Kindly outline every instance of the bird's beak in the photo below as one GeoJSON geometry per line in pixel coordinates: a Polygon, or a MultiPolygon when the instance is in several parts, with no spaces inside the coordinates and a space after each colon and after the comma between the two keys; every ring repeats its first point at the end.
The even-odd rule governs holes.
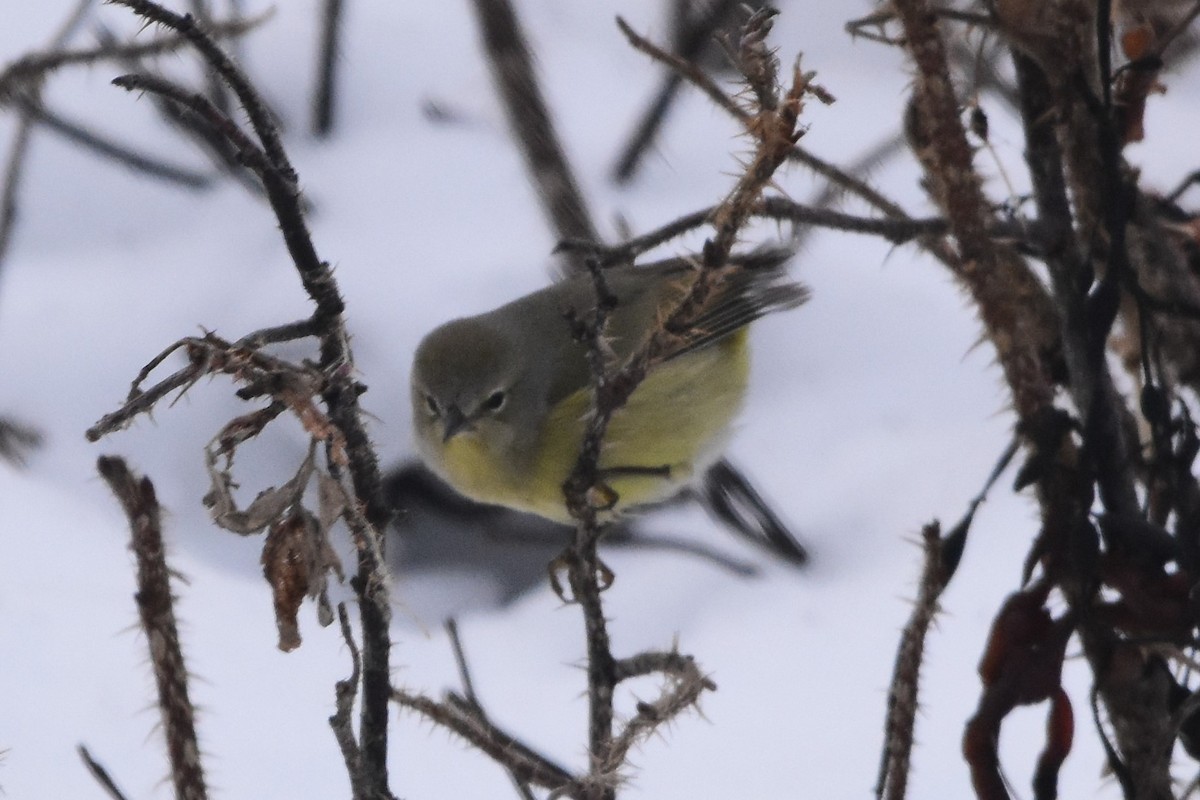
{"type": "Polygon", "coordinates": [[[444,430],[443,433],[443,442],[447,442],[455,435],[468,427],[468,420],[458,407],[454,405],[450,405],[446,410],[443,419],[444,430]]]}

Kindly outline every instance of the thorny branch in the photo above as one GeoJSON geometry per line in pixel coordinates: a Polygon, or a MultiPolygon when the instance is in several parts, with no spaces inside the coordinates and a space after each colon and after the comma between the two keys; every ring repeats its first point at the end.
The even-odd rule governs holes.
{"type": "Polygon", "coordinates": [[[174,611],[174,599],[170,585],[170,572],[165,559],[161,527],[161,514],[153,485],[147,477],[137,478],[120,458],[102,457],[98,461],[98,470],[124,509],[131,526],[131,547],[136,557],[138,568],[136,596],[142,628],[146,636],[158,691],[158,706],[161,712],[176,796],[182,800],[205,800],[207,792],[194,723],[195,708],[189,696],[187,668],[181,651],[174,611]]]}
{"type": "Polygon", "coordinates": [[[950,577],[950,572],[946,569],[942,551],[943,543],[937,521],[924,527],[922,534],[924,564],[918,590],[918,595],[908,622],[902,631],[887,702],[887,713],[885,721],[883,755],[875,791],[878,800],[901,800],[905,797],[918,701],[919,676],[924,650],[924,641],[940,609],[938,600],[950,577]]]}
{"type": "MultiPolygon", "coordinates": [[[[610,577],[595,552],[602,527],[599,513],[612,493],[602,482],[598,461],[609,422],[676,338],[685,334],[705,299],[726,275],[722,272],[739,233],[757,199],[798,138],[797,122],[805,95],[812,92],[810,77],[794,69],[790,88],[781,97],[777,84],[777,62],[764,43],[775,12],[755,12],[745,24],[739,45],[739,67],[758,101],[747,129],[755,137],[755,153],[731,193],[710,217],[715,236],[705,242],[702,266],[689,289],[674,308],[665,311],[662,323],[623,365],[608,365],[601,342],[614,301],[607,288],[602,268],[595,260],[588,261],[596,292],[596,308],[581,325],[581,333],[588,348],[594,395],[579,459],[563,488],[569,512],[579,521],[575,543],[564,555],[574,601],[579,603],[584,613],[588,640],[590,796],[611,798],[627,738],[636,735],[637,726],[613,738],[613,690],[620,676],[611,652],[600,594],[610,577]]],[[[680,709],[665,699],[664,709],[676,714],[680,709]]]]}
{"type": "MultiPolygon", "coordinates": [[[[904,33],[899,37],[917,70],[906,128],[932,197],[945,215],[957,251],[939,256],[969,290],[1007,378],[1027,459],[1017,476],[1016,488],[1036,487],[1043,526],[1027,558],[1024,587],[998,613],[980,672],[985,690],[964,738],[964,750],[979,797],[1008,798],[996,748],[1001,723],[1015,705],[1048,701],[1047,742],[1033,779],[1036,797],[1054,797],[1059,766],[1070,750],[1074,724],[1071,702],[1059,683],[1063,652],[1070,635],[1078,636],[1096,679],[1095,695],[1105,706],[1114,741],[1101,729],[1113,770],[1130,799],[1170,797],[1170,745],[1177,731],[1168,702],[1174,682],[1159,657],[1135,641],[1159,637],[1190,642],[1194,619],[1178,604],[1197,564],[1183,555],[1194,538],[1196,484],[1192,419],[1165,376],[1190,373],[1193,357],[1173,342],[1198,341],[1155,300],[1177,292],[1182,310],[1192,307],[1196,280],[1180,262],[1197,252],[1193,236],[1174,238],[1161,227],[1123,158],[1123,144],[1145,133],[1129,123],[1127,104],[1144,103],[1136,84],[1111,67],[1110,6],[1073,1],[1039,6],[997,1],[992,26],[1012,47],[1037,222],[1027,224],[1020,249],[989,234],[996,213],[985,198],[964,129],[940,17],[947,16],[924,0],[897,0],[879,25],[896,20],[904,33]],[[1138,422],[1110,375],[1106,346],[1119,315],[1130,340],[1125,361],[1142,387],[1138,422]],[[1046,263],[1050,286],[1041,286],[1018,253],[1035,255],[1046,263]],[[1051,591],[1061,592],[1069,610],[1055,617],[1046,606],[1051,591]],[[1182,509],[1173,533],[1165,529],[1171,507],[1182,509]],[[1080,419],[1055,406],[1064,393],[1080,419]],[[1150,432],[1138,443],[1138,423],[1150,432]],[[1118,599],[1103,599],[1101,585],[1118,599]]],[[[1176,21],[1163,18],[1157,29],[1178,36],[1176,21]]],[[[1121,26],[1146,25],[1145,19],[1121,18],[1121,26]]]]}
{"type": "MultiPolygon", "coordinates": [[[[356,543],[358,571],[351,583],[359,599],[362,646],[358,774],[351,777],[358,798],[389,798],[387,769],[387,716],[390,693],[390,609],[381,535],[392,515],[382,497],[377,460],[363,424],[357,398],[366,389],[354,379],[353,360],[342,314],[345,307],[328,264],[318,257],[306,226],[298,179],[285,152],[274,119],[248,79],[193,17],[174,13],[148,0],[114,0],[152,23],[162,25],[186,39],[230,89],[249,120],[253,139],[207,98],[150,75],[118,79],[122,86],[154,92],[205,117],[240,153],[246,164],[261,180],[296,269],[316,309],[310,321],[253,334],[240,345],[209,337],[181,341],[156,358],[139,376],[125,406],[88,431],[93,438],[125,424],[174,389],[185,389],[206,373],[227,372],[247,385],[238,393],[244,399],[269,396],[274,404],[227,425],[209,456],[226,455],[226,469],[214,473],[214,508],[218,521],[255,530],[262,521],[271,529],[264,555],[265,571],[276,592],[282,647],[299,643],[290,616],[303,593],[322,595],[323,575],[335,566],[324,553],[324,532],[336,517],[346,522],[356,543]],[[273,492],[266,516],[235,511],[226,491],[232,452],[239,442],[258,433],[283,406],[292,411],[324,450],[328,480],[321,481],[321,511],[315,515],[300,506],[304,467],[291,484],[273,492]],[[294,367],[256,350],[257,343],[280,340],[286,331],[317,338],[321,355],[315,367],[294,367]],[[187,347],[191,364],[143,393],[139,385],[174,348],[187,347]]],[[[326,604],[321,613],[330,622],[333,615],[326,604]]]]}

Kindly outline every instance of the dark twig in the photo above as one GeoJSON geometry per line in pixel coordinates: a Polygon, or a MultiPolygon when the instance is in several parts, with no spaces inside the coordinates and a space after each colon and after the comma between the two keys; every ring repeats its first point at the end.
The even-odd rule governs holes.
{"type": "MultiPolygon", "coordinates": [[[[237,182],[257,197],[263,197],[265,193],[261,183],[239,160],[238,152],[221,131],[215,128],[212,122],[185,105],[163,96],[154,95],[152,99],[158,116],[166,123],[192,142],[212,164],[214,168],[237,182]]],[[[119,50],[122,45],[107,28],[99,27],[96,34],[103,45],[119,50]]],[[[141,57],[123,57],[119,61],[124,68],[133,73],[141,73],[146,71],[141,57]]],[[[170,39],[178,42],[179,46],[187,46],[187,40],[174,34],[170,39]]],[[[232,46],[240,39],[231,37],[228,46],[232,46]]],[[[223,118],[229,117],[228,113],[218,108],[223,118]]]]}
{"type": "Polygon", "coordinates": [[[485,51],[502,97],[510,126],[520,144],[528,169],[558,238],[575,237],[596,240],[598,235],[594,228],[581,191],[572,173],[554,128],[551,117],[536,80],[531,57],[515,12],[509,0],[473,0],[485,51]]]}
{"type": "Polygon", "coordinates": [[[145,74],[126,74],[113,79],[113,84],[128,91],[144,91],[158,95],[188,109],[200,118],[205,120],[210,126],[236,148],[237,156],[243,165],[253,170],[261,176],[273,168],[262,148],[229,117],[222,113],[205,95],[187,89],[157,76],[145,74]]]}
{"type": "MultiPolygon", "coordinates": [[[[108,37],[97,46],[75,49],[56,47],[27,55],[9,64],[0,74],[0,104],[16,89],[41,80],[48,73],[66,66],[91,65],[103,61],[120,61],[143,58],[175,52],[188,45],[188,40],[176,33],[140,42],[124,42],[108,37]]],[[[269,19],[274,12],[270,10],[252,17],[213,22],[208,32],[215,38],[234,38],[249,32],[269,19]]]]}
{"type": "MultiPolygon", "coordinates": [[[[465,703],[467,708],[480,716],[481,720],[488,723],[488,717],[476,693],[456,620],[451,617],[445,621],[444,627],[451,645],[463,690],[465,703]]],[[[523,800],[534,800],[534,795],[528,783],[506,766],[515,789],[523,800]]]]}
{"type": "Polygon", "coordinates": [[[191,17],[177,15],[148,0],[113,0],[128,7],[147,20],[163,25],[185,36],[232,90],[249,119],[259,146],[248,148],[239,140],[237,127],[218,128],[238,147],[262,181],[291,258],[316,309],[312,320],[320,333],[320,370],[327,379],[321,394],[331,423],[340,432],[336,442],[326,438],[326,461],[331,476],[337,484],[348,484],[346,494],[354,500],[345,504],[342,513],[356,543],[359,570],[351,583],[359,599],[362,637],[362,684],[359,737],[362,794],[358,800],[388,798],[388,704],[390,696],[390,604],[381,537],[393,513],[383,498],[377,458],[362,420],[358,399],[364,388],[355,379],[354,363],[342,315],[345,307],[330,266],[318,257],[306,225],[298,179],[285,152],[272,114],[244,74],[191,17]]]}
{"type": "MultiPolygon", "coordinates": [[[[23,177],[25,162],[31,140],[33,123],[32,115],[27,109],[19,115],[4,174],[3,194],[0,198],[0,268],[10,248],[17,217],[17,203],[20,183],[23,177]]],[[[79,0],[70,14],[53,36],[47,50],[53,52],[64,48],[85,18],[92,4],[92,0],[79,0]]],[[[16,83],[5,78],[12,68],[10,66],[0,77],[0,107],[4,106],[16,83]]],[[[40,101],[40,88],[31,88],[31,96],[35,102],[40,101]]]]}
{"type": "Polygon", "coordinates": [[[84,745],[77,745],[77,751],[89,772],[105,791],[112,800],[127,800],[126,796],[119,788],[105,767],[96,761],[84,745]]]}
{"type": "MultiPolygon", "coordinates": [[[[946,220],[939,218],[884,217],[865,217],[810,205],[803,205],[779,196],[770,196],[753,203],[750,208],[750,216],[855,233],[879,236],[896,245],[943,234],[949,229],[946,220]]],[[[568,239],[559,243],[559,250],[589,254],[597,258],[601,266],[632,262],[640,255],[668,241],[709,223],[720,206],[712,206],[688,214],[645,234],[629,239],[618,245],[606,246],[587,240],[568,239]]],[[[993,235],[999,237],[1021,236],[1025,231],[1017,226],[995,222],[992,226],[993,235]]]]}
{"type": "Polygon", "coordinates": [[[337,76],[340,52],[339,48],[344,0],[324,0],[323,4],[317,87],[314,94],[312,130],[315,135],[321,138],[328,137],[333,130],[336,105],[337,76]]]}
{"type": "MultiPolygon", "coordinates": [[[[217,108],[227,115],[231,112],[229,95],[223,82],[218,72],[210,67],[206,72],[207,95],[217,108]]],[[[208,0],[190,0],[193,15],[203,29],[212,32],[215,20],[210,12],[208,0]]]]}
{"type": "Polygon", "coordinates": [[[598,499],[613,494],[604,486],[599,461],[610,420],[679,335],[685,335],[709,294],[725,276],[723,272],[742,226],[751,215],[753,206],[798,137],[797,122],[805,94],[809,92],[809,77],[794,69],[790,89],[781,97],[777,83],[777,61],[765,44],[775,11],[753,13],[743,29],[738,56],[739,66],[758,101],[757,120],[747,128],[755,134],[757,149],[727,198],[709,218],[715,234],[704,245],[702,266],[686,293],[673,308],[664,310],[661,323],[641,347],[619,366],[609,365],[603,343],[608,317],[615,304],[598,260],[588,259],[597,303],[588,318],[576,321],[580,337],[586,345],[594,395],[580,454],[564,486],[567,509],[578,522],[574,545],[561,557],[567,566],[573,598],[583,609],[588,646],[589,722],[589,751],[591,762],[587,790],[590,797],[611,798],[615,793],[614,764],[619,763],[620,746],[613,738],[613,690],[617,681],[616,663],[612,655],[601,600],[601,577],[612,579],[598,559],[596,549],[601,530],[598,499]]]}
{"type": "Polygon", "coordinates": [[[0,459],[5,460],[14,465],[23,465],[28,452],[40,446],[43,440],[42,436],[37,430],[10,418],[0,417],[0,459]]]}
{"type": "Polygon", "coordinates": [[[26,99],[20,104],[34,121],[80,146],[141,174],[171,182],[190,189],[205,189],[212,185],[213,180],[210,175],[184,167],[171,164],[138,151],[89,129],[82,124],[68,119],[31,99],[26,99]]]}
{"type": "Polygon", "coordinates": [[[99,471],[123,507],[130,523],[132,535],[131,547],[138,563],[138,589],[136,597],[142,627],[147,639],[158,691],[158,705],[161,712],[176,797],[182,800],[203,800],[207,795],[194,721],[195,709],[189,697],[187,670],[180,647],[173,605],[174,600],[170,584],[171,572],[165,561],[161,529],[160,510],[153,485],[147,477],[137,478],[120,458],[102,456],[97,463],[99,471]]]}
{"type": "MultiPolygon", "coordinates": [[[[679,58],[661,48],[635,32],[622,18],[617,17],[617,25],[633,47],[676,71],[744,126],[749,123],[752,116],[706,74],[692,63],[679,58]]],[[[794,142],[786,158],[801,164],[835,184],[844,187],[846,191],[858,197],[889,216],[905,216],[903,210],[864,181],[816,156],[794,142]]]]}
{"type": "MultiPolygon", "coordinates": [[[[613,179],[619,183],[627,182],[633,177],[644,153],[653,141],[684,81],[684,75],[679,70],[671,70],[664,78],[659,90],[647,108],[622,151],[613,170],[613,179]]],[[[682,62],[690,63],[697,72],[701,69],[693,64],[707,47],[711,46],[715,33],[722,24],[731,17],[737,6],[737,0],[713,0],[699,19],[689,22],[677,46],[675,55],[682,62]]]]}
{"type": "Polygon", "coordinates": [[[23,113],[17,118],[16,129],[5,167],[3,193],[0,197],[0,267],[2,267],[6,256],[11,247],[17,216],[17,207],[19,188],[23,177],[27,154],[35,121],[30,113],[23,113]]]}

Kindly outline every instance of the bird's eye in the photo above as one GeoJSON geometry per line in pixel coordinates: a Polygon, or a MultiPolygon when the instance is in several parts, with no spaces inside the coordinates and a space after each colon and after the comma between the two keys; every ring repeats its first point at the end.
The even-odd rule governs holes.
{"type": "Polygon", "coordinates": [[[427,408],[430,414],[434,416],[440,416],[441,411],[437,400],[431,395],[426,395],[425,400],[427,408]]]}
{"type": "Polygon", "coordinates": [[[483,409],[492,412],[498,411],[504,405],[506,398],[505,392],[501,390],[497,390],[487,397],[482,406],[483,409]]]}

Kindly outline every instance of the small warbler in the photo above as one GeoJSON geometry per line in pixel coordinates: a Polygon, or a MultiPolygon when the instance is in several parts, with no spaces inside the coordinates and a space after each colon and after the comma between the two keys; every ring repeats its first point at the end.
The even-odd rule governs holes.
{"type": "MultiPolygon", "coordinates": [[[[418,448],[429,467],[463,495],[474,500],[530,512],[558,522],[570,522],[562,486],[579,457],[593,395],[586,345],[576,337],[566,317],[581,318],[597,304],[592,276],[581,273],[485,313],[448,322],[429,333],[417,348],[411,375],[412,412],[418,448]]],[[[599,463],[603,481],[616,495],[615,512],[664,500],[681,490],[716,461],[746,391],[749,370],[748,323],[772,311],[794,307],[807,300],[808,290],[788,279],[780,264],[787,255],[774,251],[733,260],[721,282],[707,295],[689,330],[679,335],[663,358],[655,361],[626,404],[612,415],[599,463]]],[[[606,268],[604,277],[616,302],[604,331],[604,343],[617,364],[623,364],[642,346],[689,289],[697,269],[684,259],[674,259],[650,265],[606,268]]]]}

